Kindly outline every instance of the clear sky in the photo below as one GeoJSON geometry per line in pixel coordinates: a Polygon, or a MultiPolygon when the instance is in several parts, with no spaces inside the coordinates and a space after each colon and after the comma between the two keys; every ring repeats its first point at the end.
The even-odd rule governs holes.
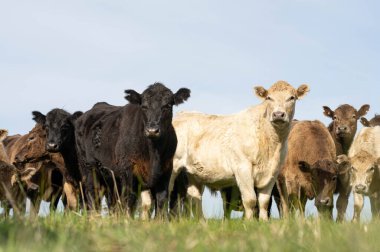
{"type": "Polygon", "coordinates": [[[380,0],[357,1],[347,0],[286,0],[252,1],[197,0],[187,1],[126,1],[116,0],[16,1],[0,1],[0,82],[1,92],[0,127],[9,129],[11,134],[28,132],[35,124],[31,119],[31,110],[38,110],[44,113],[55,107],[63,108],[71,112],[78,110],[87,111],[95,102],[104,101],[117,105],[125,104],[123,90],[133,88],[140,92],[155,81],[163,82],[174,91],[182,86],[192,89],[192,98],[178,110],[195,110],[217,114],[233,113],[259,102],[252,92],[253,86],[260,85],[268,87],[277,80],[285,80],[295,86],[305,83],[310,85],[311,93],[297,104],[296,119],[317,119],[328,122],[322,113],[322,105],[329,105],[333,109],[342,103],[349,103],[357,108],[366,103],[371,105],[369,117],[380,111],[379,87],[380,31],[380,0]]]}

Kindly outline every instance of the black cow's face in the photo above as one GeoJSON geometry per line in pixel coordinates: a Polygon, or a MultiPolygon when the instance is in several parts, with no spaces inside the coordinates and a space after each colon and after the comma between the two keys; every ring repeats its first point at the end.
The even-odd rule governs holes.
{"type": "Polygon", "coordinates": [[[173,94],[171,90],[167,88],[163,85],[159,83],[156,83],[148,87],[142,94],[140,94],[133,90],[126,90],[125,93],[127,94],[125,98],[132,104],[140,105],[144,118],[144,134],[149,138],[153,139],[157,138],[166,133],[164,132],[168,129],[172,122],[173,112],[173,106],[178,105],[182,103],[188,99],[190,95],[190,90],[185,88],[179,89],[177,93],[173,94]]]}
{"type": "Polygon", "coordinates": [[[33,111],[34,119],[37,123],[42,123],[46,131],[46,149],[50,152],[59,152],[73,139],[74,133],[73,121],[77,118],[83,113],[77,112],[72,115],[65,111],[61,109],[54,109],[45,116],[39,112],[33,111]]]}
{"type": "Polygon", "coordinates": [[[343,138],[353,138],[356,133],[357,129],[357,122],[362,116],[366,115],[370,107],[369,105],[363,105],[358,111],[350,105],[347,104],[339,106],[334,112],[329,107],[325,106],[323,107],[324,111],[324,115],[333,119],[333,127],[336,135],[343,138]]]}

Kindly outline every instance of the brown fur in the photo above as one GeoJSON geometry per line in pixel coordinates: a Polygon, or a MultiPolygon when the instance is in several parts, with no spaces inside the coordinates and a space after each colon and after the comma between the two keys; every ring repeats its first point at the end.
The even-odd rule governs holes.
{"type": "Polygon", "coordinates": [[[6,130],[0,130],[0,161],[3,161],[9,163],[9,159],[4,146],[3,141],[6,137],[8,133],[6,130]]]}
{"type": "Polygon", "coordinates": [[[58,154],[48,154],[45,149],[46,141],[46,136],[45,131],[41,125],[37,124],[28,134],[21,136],[14,136],[9,139],[6,147],[12,163],[14,163],[21,171],[29,167],[36,169],[36,173],[26,181],[30,183],[38,185],[39,190],[28,195],[34,206],[36,213],[38,211],[41,200],[52,202],[51,207],[54,208],[57,204],[62,191],[63,186],[62,175],[65,169],[62,157],[58,154]]]}
{"type": "Polygon", "coordinates": [[[279,176],[279,189],[281,196],[284,214],[286,215],[287,207],[294,209],[300,209],[303,213],[307,199],[311,200],[317,198],[315,204],[320,209],[327,206],[321,204],[321,200],[329,199],[327,207],[332,208],[332,198],[336,185],[336,177],[339,171],[335,161],[336,157],[336,151],[333,139],[324,125],[318,121],[301,121],[299,122],[293,122],[293,126],[290,132],[288,140],[288,152],[284,166],[279,176]],[[307,165],[308,170],[302,170],[301,164],[307,165]]]}

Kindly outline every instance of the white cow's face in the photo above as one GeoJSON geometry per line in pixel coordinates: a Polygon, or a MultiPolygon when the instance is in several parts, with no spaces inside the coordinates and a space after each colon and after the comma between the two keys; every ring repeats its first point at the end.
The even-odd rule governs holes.
{"type": "Polygon", "coordinates": [[[366,195],[370,193],[371,184],[375,176],[378,176],[379,171],[380,159],[376,159],[371,155],[366,152],[360,152],[359,154],[350,159],[350,163],[351,167],[350,171],[351,173],[351,183],[353,190],[357,193],[366,195]]]}
{"type": "Polygon", "coordinates": [[[257,96],[264,100],[267,106],[267,114],[268,118],[274,127],[279,128],[284,128],[288,127],[294,116],[296,100],[302,98],[309,91],[309,87],[305,84],[300,86],[297,90],[295,89],[289,84],[283,81],[276,82],[268,91],[262,87],[255,87],[255,91],[257,96]]]}

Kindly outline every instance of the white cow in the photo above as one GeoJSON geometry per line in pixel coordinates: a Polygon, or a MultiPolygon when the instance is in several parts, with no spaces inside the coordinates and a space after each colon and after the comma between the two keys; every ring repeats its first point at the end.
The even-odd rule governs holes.
{"type": "Polygon", "coordinates": [[[302,98],[309,90],[308,85],[301,85],[298,89],[294,89],[291,85],[283,81],[278,81],[268,90],[262,87],[255,87],[255,94],[264,101],[259,105],[251,107],[233,115],[221,116],[190,112],[179,113],[173,122],[177,134],[178,144],[173,164],[173,171],[169,187],[169,193],[173,188],[174,181],[182,169],[186,169],[189,179],[188,194],[201,204],[201,196],[205,185],[214,190],[219,190],[225,187],[237,185],[241,193],[246,219],[252,219],[255,213],[254,209],[258,199],[259,207],[259,216],[263,221],[268,219],[267,211],[272,189],[275,183],[286,154],[287,139],[290,127],[295,111],[296,100],[302,98]],[[258,192],[258,197],[255,192],[254,187],[258,192]]]}
{"type": "Polygon", "coordinates": [[[354,212],[353,221],[359,221],[361,212],[364,204],[364,196],[369,196],[371,205],[372,214],[374,217],[380,215],[380,126],[373,127],[369,127],[363,128],[355,139],[349,151],[348,158],[344,156],[341,156],[341,162],[344,162],[350,166],[351,179],[350,183],[354,194],[354,212]]]}

